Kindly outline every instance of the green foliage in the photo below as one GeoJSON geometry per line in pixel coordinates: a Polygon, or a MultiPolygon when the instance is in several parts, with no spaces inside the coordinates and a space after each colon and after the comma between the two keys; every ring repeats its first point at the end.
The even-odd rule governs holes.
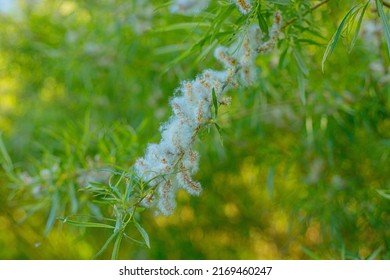
{"type": "Polygon", "coordinates": [[[36,6],[23,1],[18,15],[0,14],[1,39],[0,46],[0,185],[0,259],[274,259],[390,259],[390,180],[390,126],[389,9],[379,1],[253,1],[253,11],[243,16],[230,1],[211,1],[209,8],[193,17],[169,14],[169,2],[151,1],[44,1],[36,6]],[[260,25],[265,41],[276,9],[283,14],[283,33],[274,52],[259,56],[256,61],[259,71],[253,87],[242,89],[240,85],[229,92],[233,103],[229,106],[212,91],[211,118],[196,146],[202,156],[197,178],[205,188],[199,197],[190,197],[180,190],[177,196],[177,210],[171,217],[155,216],[153,210],[144,207],[143,201],[154,194],[155,189],[138,178],[130,169],[136,159],[142,156],[148,143],[159,141],[158,125],[170,116],[168,101],[181,81],[190,80],[207,68],[221,69],[211,54],[217,45],[228,45],[253,24],[260,25]]]}

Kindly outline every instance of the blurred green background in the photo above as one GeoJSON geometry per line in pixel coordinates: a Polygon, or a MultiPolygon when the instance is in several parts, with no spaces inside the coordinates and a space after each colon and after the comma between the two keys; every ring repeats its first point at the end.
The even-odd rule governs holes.
{"type": "MultiPolygon", "coordinates": [[[[223,146],[216,130],[204,135],[196,145],[201,155],[200,169],[196,177],[204,187],[201,197],[192,197],[183,191],[178,194],[176,212],[169,217],[155,216],[152,209],[140,214],[140,221],[150,237],[151,249],[127,241],[122,244],[119,258],[127,259],[390,259],[390,202],[389,198],[390,186],[390,78],[389,57],[376,11],[370,5],[364,18],[360,35],[352,51],[348,52],[348,37],[344,36],[325,65],[325,73],[321,69],[321,61],[327,43],[354,1],[332,1],[288,28],[285,38],[273,53],[261,56],[256,60],[259,67],[258,81],[250,88],[231,90],[232,105],[221,112],[219,122],[223,129],[223,146]]],[[[104,229],[84,229],[65,224],[56,219],[72,215],[102,215],[101,210],[82,189],[92,180],[104,183],[109,178],[100,168],[111,167],[130,168],[136,159],[142,156],[147,143],[159,141],[158,126],[170,116],[169,98],[182,80],[190,80],[207,68],[221,69],[206,45],[190,53],[188,57],[172,65],[173,60],[193,46],[208,27],[177,27],[176,23],[191,22],[191,17],[170,14],[167,2],[134,0],[76,1],[69,0],[13,1],[16,8],[9,10],[3,0],[0,13],[0,127],[2,142],[0,178],[0,259],[91,259],[111,234],[104,229]]],[[[280,7],[286,18],[292,18],[295,10],[306,10],[312,1],[296,1],[291,7],[280,7]]],[[[229,32],[242,17],[236,9],[221,27],[221,32],[229,32]]],[[[111,258],[109,249],[98,258],[111,258]]]]}

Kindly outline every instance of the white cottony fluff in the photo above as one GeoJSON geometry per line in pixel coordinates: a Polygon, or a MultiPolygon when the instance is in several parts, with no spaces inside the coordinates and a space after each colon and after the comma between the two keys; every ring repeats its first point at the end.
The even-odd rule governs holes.
{"type": "Polygon", "coordinates": [[[199,195],[202,190],[200,183],[193,180],[190,175],[189,172],[185,171],[181,171],[183,172],[178,173],[176,177],[177,181],[179,186],[183,188],[189,193],[193,195],[199,195]]]}
{"type": "Polygon", "coordinates": [[[246,14],[247,14],[251,11],[252,7],[250,1],[244,0],[235,0],[235,2],[237,6],[241,12],[241,13],[246,14]]]}
{"type": "MultiPolygon", "coordinates": [[[[223,97],[227,90],[239,84],[246,86],[255,82],[257,77],[255,61],[258,54],[269,50],[275,45],[279,35],[281,24],[281,18],[280,13],[275,13],[275,22],[270,30],[269,41],[261,42],[261,31],[256,25],[247,29],[245,33],[237,36],[236,42],[229,47],[217,47],[214,53],[216,58],[224,67],[224,71],[206,70],[191,81],[184,81],[175,92],[175,96],[171,98],[170,103],[173,113],[169,120],[160,127],[162,138],[158,144],[148,144],[144,157],[137,160],[134,166],[135,173],[154,190],[154,199],[148,195],[147,200],[154,203],[142,203],[149,206],[155,205],[160,213],[167,215],[171,214],[175,207],[175,195],[178,189],[182,188],[192,195],[199,195],[202,190],[201,184],[193,179],[192,175],[198,171],[199,154],[193,150],[193,145],[197,137],[198,132],[207,124],[211,117],[210,110],[213,105],[212,91],[215,92],[218,102],[225,104],[223,97]]],[[[181,5],[195,3],[197,1],[176,1],[175,5],[181,5]]],[[[242,3],[247,1],[236,1],[242,3]]]]}
{"type": "Polygon", "coordinates": [[[168,181],[163,182],[159,188],[158,187],[158,191],[159,199],[157,205],[158,210],[164,215],[168,215],[172,214],[174,210],[176,205],[175,198],[176,191],[174,186],[172,184],[171,180],[166,180],[168,181]]]}
{"type": "Polygon", "coordinates": [[[192,15],[197,14],[203,10],[206,9],[209,4],[210,0],[175,0],[171,6],[169,10],[173,13],[175,13],[187,15],[192,15]]]}

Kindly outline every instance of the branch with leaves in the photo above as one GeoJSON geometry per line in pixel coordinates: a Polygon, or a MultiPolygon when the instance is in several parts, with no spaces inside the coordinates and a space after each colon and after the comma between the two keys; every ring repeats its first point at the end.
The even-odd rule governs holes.
{"type": "MultiPolygon", "coordinates": [[[[182,81],[169,101],[173,116],[160,126],[161,138],[160,142],[147,145],[144,156],[138,159],[132,167],[121,172],[110,170],[111,180],[107,183],[91,183],[81,191],[88,194],[92,200],[110,208],[111,218],[86,221],[76,215],[70,215],[61,220],[65,223],[76,226],[110,229],[111,234],[97,255],[101,254],[114,242],[112,259],[118,258],[119,250],[124,239],[150,248],[149,236],[139,221],[139,214],[147,208],[155,210],[157,214],[169,215],[174,212],[176,205],[176,192],[182,188],[192,195],[199,195],[202,190],[201,184],[193,178],[198,170],[200,155],[194,148],[202,132],[214,126],[219,133],[222,129],[218,123],[220,106],[229,105],[230,99],[225,95],[232,89],[249,87],[259,79],[258,73],[259,55],[270,52],[284,44],[285,49],[280,48],[282,55],[291,54],[298,70],[298,84],[301,100],[305,105],[305,83],[309,70],[305,63],[305,58],[300,51],[299,38],[300,34],[293,32],[311,29],[303,18],[329,3],[331,0],[323,0],[312,6],[309,0],[303,3],[300,12],[289,6],[290,1],[246,1],[220,2],[216,8],[210,0],[192,1],[176,0],[169,8],[172,13],[195,17],[200,22],[179,23],[164,29],[187,28],[207,28],[193,46],[176,58],[174,64],[193,54],[196,48],[201,49],[198,61],[202,60],[213,50],[215,59],[224,67],[219,71],[212,69],[205,70],[193,79],[182,81]],[[282,22],[282,6],[289,18],[282,22]],[[208,8],[215,9],[215,14],[206,12],[208,8]],[[127,233],[129,228],[136,229],[131,234],[127,233]]],[[[338,42],[345,32],[354,31],[350,50],[356,42],[367,8],[374,1],[365,1],[354,6],[347,12],[327,46],[322,63],[323,69],[327,59],[332,55],[338,42]]],[[[382,7],[389,7],[386,1],[374,0],[381,21],[386,40],[390,46],[388,19],[382,7]]],[[[58,212],[59,197],[60,191],[53,191],[49,219],[46,229],[46,235],[51,230],[58,212]]],[[[5,159],[6,167],[12,169],[9,158],[4,151],[1,140],[0,151],[5,159]]],[[[88,177],[89,173],[82,176],[88,177]]]]}

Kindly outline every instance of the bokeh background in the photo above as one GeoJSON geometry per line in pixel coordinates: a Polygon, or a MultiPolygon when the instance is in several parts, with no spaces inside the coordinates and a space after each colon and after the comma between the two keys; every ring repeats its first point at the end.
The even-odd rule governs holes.
{"type": "MultiPolygon", "coordinates": [[[[259,73],[257,82],[250,88],[231,90],[232,106],[222,109],[218,122],[223,127],[222,140],[214,129],[202,135],[196,146],[201,156],[200,169],[196,177],[205,188],[199,197],[193,197],[179,191],[177,209],[171,217],[155,216],[152,210],[143,211],[138,219],[150,236],[151,249],[125,240],[118,256],[123,259],[390,259],[390,78],[389,55],[375,6],[368,6],[355,47],[349,52],[349,37],[344,34],[322,72],[321,62],[327,43],[354,1],[331,1],[327,5],[291,26],[289,32],[298,36],[289,36],[274,52],[258,58],[259,73]]],[[[168,2],[133,0],[78,1],[70,0],[11,1],[0,0],[0,129],[1,133],[0,206],[0,259],[91,259],[111,234],[105,229],[86,229],[64,224],[58,219],[71,215],[102,215],[101,210],[83,190],[89,181],[106,182],[109,176],[101,168],[130,168],[136,159],[142,156],[147,143],[159,141],[158,126],[171,115],[168,100],[181,81],[192,79],[206,68],[221,69],[212,54],[213,45],[196,48],[184,59],[171,63],[198,41],[207,30],[207,25],[176,25],[182,22],[192,23],[192,18],[169,13],[168,2]]],[[[221,27],[221,32],[229,32],[240,20],[240,12],[234,10],[221,27]]],[[[295,1],[291,9],[304,10],[314,1],[295,1]]],[[[111,258],[109,249],[98,258],[111,258]]],[[[205,23],[213,16],[201,18],[205,23]]]]}

